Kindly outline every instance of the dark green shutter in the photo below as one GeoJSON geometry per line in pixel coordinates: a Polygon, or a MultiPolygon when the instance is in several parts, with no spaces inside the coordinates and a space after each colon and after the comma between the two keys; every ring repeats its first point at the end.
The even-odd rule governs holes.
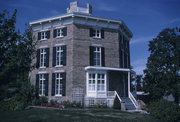
{"type": "Polygon", "coordinates": [[[66,45],[64,45],[63,47],[62,45],[63,53],[63,66],[66,66],[66,58],[67,52],[66,45]]]}
{"type": "Polygon", "coordinates": [[[54,29],[53,32],[53,38],[57,37],[57,29],[54,29]]]}
{"type": "Polygon", "coordinates": [[[38,40],[41,40],[41,32],[38,32],[38,40]]]}
{"type": "Polygon", "coordinates": [[[101,47],[101,60],[102,66],[105,66],[105,51],[104,47],[101,47]]]}
{"type": "Polygon", "coordinates": [[[52,76],[52,86],[51,95],[54,96],[55,94],[55,73],[53,73],[52,76]]]}
{"type": "Polygon", "coordinates": [[[91,38],[92,36],[93,38],[93,31],[94,31],[91,27],[89,31],[90,33],[89,32],[91,38]]]}
{"type": "Polygon", "coordinates": [[[94,47],[92,46],[91,45],[89,49],[90,51],[89,50],[90,56],[89,55],[90,59],[89,57],[90,65],[91,66],[95,65],[94,64],[94,54],[93,56],[94,52],[94,47]]]}
{"type": "Polygon", "coordinates": [[[101,38],[104,38],[104,30],[101,30],[101,38]]]}
{"type": "Polygon", "coordinates": [[[48,96],[48,88],[49,84],[48,83],[49,78],[49,74],[44,74],[45,76],[45,96],[48,96]]]}
{"type": "Polygon", "coordinates": [[[66,94],[66,73],[64,73],[66,72],[62,73],[62,79],[63,77],[62,82],[62,96],[65,96],[66,94]]]}
{"type": "Polygon", "coordinates": [[[45,66],[48,67],[49,67],[49,48],[47,48],[45,49],[46,53],[46,62],[45,66]]]}
{"type": "Polygon", "coordinates": [[[62,29],[63,33],[63,36],[67,36],[67,27],[66,27],[62,29]]]}
{"type": "Polygon", "coordinates": [[[40,60],[40,49],[37,50],[36,59],[36,68],[39,68],[40,60]]]}
{"type": "Polygon", "coordinates": [[[53,47],[53,59],[52,63],[54,64],[51,65],[56,66],[56,47],[53,47]]]}
{"type": "Polygon", "coordinates": [[[50,31],[46,31],[47,39],[51,38],[50,37],[50,31]]]}
{"type": "Polygon", "coordinates": [[[36,74],[36,86],[35,84],[36,89],[39,89],[39,74],[36,74]]]}

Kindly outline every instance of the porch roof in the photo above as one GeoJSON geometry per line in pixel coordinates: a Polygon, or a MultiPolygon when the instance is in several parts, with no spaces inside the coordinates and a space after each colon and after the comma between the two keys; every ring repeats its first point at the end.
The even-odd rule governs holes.
{"type": "Polygon", "coordinates": [[[120,68],[106,67],[92,66],[89,66],[85,67],[85,70],[99,70],[112,71],[117,71],[130,72],[131,70],[127,68],[120,68]]]}

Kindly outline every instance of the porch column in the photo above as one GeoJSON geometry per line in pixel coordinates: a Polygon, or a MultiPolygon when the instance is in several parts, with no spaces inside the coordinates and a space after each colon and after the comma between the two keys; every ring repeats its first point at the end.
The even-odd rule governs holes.
{"type": "Polygon", "coordinates": [[[130,70],[128,73],[128,95],[130,98],[130,93],[129,95],[130,91],[130,70]]]}

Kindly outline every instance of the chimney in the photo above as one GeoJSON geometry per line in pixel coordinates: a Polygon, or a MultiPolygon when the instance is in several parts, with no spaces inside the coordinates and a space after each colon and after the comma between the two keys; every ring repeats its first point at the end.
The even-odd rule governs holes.
{"type": "Polygon", "coordinates": [[[67,8],[67,13],[71,13],[76,12],[81,13],[92,14],[92,6],[89,4],[87,4],[86,8],[80,7],[78,7],[78,2],[76,1],[72,2],[70,2],[70,8],[67,8]]]}

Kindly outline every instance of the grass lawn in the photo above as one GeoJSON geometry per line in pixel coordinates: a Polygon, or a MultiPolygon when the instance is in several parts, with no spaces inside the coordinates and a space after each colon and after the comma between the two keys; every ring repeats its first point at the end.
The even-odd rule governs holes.
{"type": "Polygon", "coordinates": [[[42,109],[38,109],[32,108],[34,109],[19,111],[0,111],[0,122],[156,122],[158,121],[148,115],[145,115],[137,113],[121,112],[123,111],[108,109],[78,109],[62,110],[42,109]]]}

